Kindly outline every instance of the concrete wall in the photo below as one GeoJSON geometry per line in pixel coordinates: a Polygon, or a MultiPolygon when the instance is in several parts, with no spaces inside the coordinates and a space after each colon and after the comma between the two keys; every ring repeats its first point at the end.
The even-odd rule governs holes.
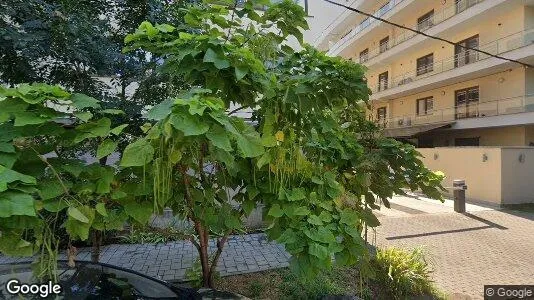
{"type": "Polygon", "coordinates": [[[465,179],[468,186],[466,193],[467,200],[491,202],[493,204],[500,204],[501,200],[501,148],[495,148],[457,147],[457,148],[423,148],[418,150],[423,156],[423,161],[426,167],[434,171],[441,171],[445,173],[446,177],[442,184],[446,187],[452,187],[452,181],[455,179],[465,179]],[[483,162],[483,154],[487,154],[487,160],[483,162]]]}
{"type": "Polygon", "coordinates": [[[446,177],[443,182],[443,186],[451,188],[453,179],[465,179],[468,187],[466,194],[467,200],[501,205],[506,204],[534,203],[534,185],[531,180],[534,176],[534,147],[455,147],[453,148],[422,148],[417,150],[424,156],[422,160],[427,167],[434,171],[441,171],[445,173],[446,177]]]}

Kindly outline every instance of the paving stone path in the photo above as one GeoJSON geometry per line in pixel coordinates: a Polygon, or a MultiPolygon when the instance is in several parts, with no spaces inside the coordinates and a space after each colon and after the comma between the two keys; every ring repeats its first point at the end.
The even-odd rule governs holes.
{"type": "MultiPolygon", "coordinates": [[[[110,245],[102,247],[101,262],[133,270],[154,277],[168,281],[181,281],[185,279],[186,270],[192,267],[198,256],[197,251],[189,241],[180,241],[163,244],[134,244],[110,245]]],[[[274,242],[269,242],[264,234],[232,235],[228,240],[220,258],[217,269],[222,276],[240,274],[284,267],[288,266],[288,260],[290,256],[285,250],[283,246],[274,242]]],[[[77,260],[90,260],[90,248],[79,249],[77,260]]],[[[29,258],[14,259],[6,257],[0,257],[0,264],[4,263],[25,261],[29,258]]],[[[210,251],[216,251],[215,241],[211,240],[210,245],[210,251]]],[[[60,259],[65,259],[65,255],[60,255],[60,259]]]]}
{"type": "MultiPolygon", "coordinates": [[[[495,284],[529,284],[534,285],[534,213],[525,213],[508,210],[478,210],[462,214],[451,212],[394,214],[380,217],[381,225],[377,229],[376,239],[378,247],[397,246],[410,249],[422,246],[425,250],[429,261],[434,271],[432,275],[433,279],[439,287],[450,295],[450,299],[483,299],[483,286],[495,284]]],[[[408,202],[413,209],[424,210],[428,203],[417,205],[408,202]]],[[[399,205],[403,205],[402,201],[398,201],[399,205]]]]}

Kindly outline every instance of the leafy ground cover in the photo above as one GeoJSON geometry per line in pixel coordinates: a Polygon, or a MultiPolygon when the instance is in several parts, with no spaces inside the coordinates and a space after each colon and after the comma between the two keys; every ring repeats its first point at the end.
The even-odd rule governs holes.
{"type": "Polygon", "coordinates": [[[325,297],[354,295],[366,299],[446,299],[446,295],[435,287],[430,278],[430,270],[420,250],[408,251],[396,248],[377,251],[379,255],[373,261],[375,274],[374,279],[365,280],[356,266],[348,267],[335,267],[329,270],[323,270],[313,279],[299,278],[287,268],[218,278],[216,285],[216,289],[236,293],[255,299],[325,299],[325,297]]]}

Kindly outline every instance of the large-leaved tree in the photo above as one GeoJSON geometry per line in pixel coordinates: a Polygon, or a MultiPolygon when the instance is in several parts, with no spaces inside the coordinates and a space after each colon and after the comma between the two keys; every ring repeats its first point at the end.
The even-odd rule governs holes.
{"type": "Polygon", "coordinates": [[[367,243],[363,237],[365,228],[379,226],[379,221],[373,213],[381,200],[388,206],[387,199],[407,188],[413,190],[419,189],[433,198],[439,198],[441,175],[432,173],[424,167],[413,147],[381,136],[379,128],[364,117],[370,91],[367,86],[362,66],[343,59],[330,57],[308,46],[296,51],[289,46],[289,40],[302,42],[302,30],[308,29],[304,9],[288,0],[270,6],[269,1],[247,0],[240,6],[241,1],[208,1],[189,8],[184,18],[191,30],[184,30],[171,25],[143,22],[135,32],[126,37],[127,51],[141,50],[163,58],[157,72],[169,77],[180,77],[190,89],[156,106],[148,115],[154,122],[144,138],[138,140],[125,149],[122,165],[143,167],[153,180],[154,204],[160,208],[168,206],[191,222],[195,232],[188,237],[198,250],[202,269],[202,285],[212,287],[216,265],[229,235],[243,230],[242,220],[260,203],[264,203],[268,237],[282,243],[291,255],[291,268],[302,275],[312,275],[333,263],[345,265],[360,263],[364,267],[368,257],[367,243]],[[245,108],[252,112],[251,120],[244,120],[232,114],[245,108]],[[209,248],[209,238],[216,238],[214,249],[209,248]],[[258,12],[255,8],[267,5],[266,11],[258,12]],[[231,104],[237,105],[239,109],[229,112],[231,104]]]}

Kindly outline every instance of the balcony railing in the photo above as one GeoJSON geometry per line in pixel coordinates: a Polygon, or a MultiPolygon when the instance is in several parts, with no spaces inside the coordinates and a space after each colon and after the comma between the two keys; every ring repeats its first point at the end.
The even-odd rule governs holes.
{"type": "Polygon", "coordinates": [[[489,101],[479,102],[466,105],[455,106],[449,108],[432,110],[425,114],[416,114],[400,116],[378,121],[384,128],[404,128],[413,126],[430,124],[451,122],[462,119],[475,118],[481,118],[493,116],[506,115],[528,112],[534,112],[534,94],[489,101]]]}
{"type": "MultiPolygon", "coordinates": [[[[422,31],[426,30],[449,19],[454,16],[479,3],[486,0],[461,0],[456,2],[439,11],[435,12],[433,16],[422,21],[412,27],[412,29],[422,31]]],[[[341,37],[342,38],[338,41],[330,48],[329,53],[333,52],[344,45],[353,37],[376,21],[375,19],[368,18],[341,37]]],[[[390,49],[410,39],[417,34],[408,30],[404,30],[404,31],[390,38],[389,44],[387,48],[390,49]]],[[[405,0],[392,0],[385,6],[386,10],[383,11],[379,10],[373,15],[380,17],[405,0]]],[[[380,47],[370,49],[369,55],[369,59],[371,59],[383,53],[384,52],[380,52],[380,47]]]]}
{"type": "MultiPolygon", "coordinates": [[[[378,20],[368,17],[361,22],[361,23],[344,34],[341,37],[334,45],[334,46],[329,49],[329,52],[336,50],[344,44],[353,37],[378,20]]],[[[406,0],[391,0],[386,4],[376,11],[373,15],[376,17],[381,17],[385,14],[390,11],[400,3],[406,0]]]]}
{"type": "MultiPolygon", "coordinates": [[[[420,31],[424,31],[434,26],[443,22],[460,13],[471,7],[486,0],[462,0],[434,13],[431,17],[430,17],[419,22],[419,23],[412,27],[412,29],[420,31]]],[[[388,48],[390,49],[412,38],[418,34],[408,30],[404,30],[404,31],[391,38],[389,42],[388,48]]],[[[369,60],[383,53],[379,48],[369,49],[369,60]]]]}
{"type": "MultiPolygon", "coordinates": [[[[373,93],[375,93],[406,84],[438,74],[476,62],[492,57],[488,55],[470,50],[464,52],[434,63],[425,66],[426,73],[419,70],[419,76],[417,70],[411,71],[400,75],[388,80],[385,84],[382,82],[374,86],[370,87],[373,93]]],[[[513,50],[534,44],[534,28],[528,30],[522,31],[482,45],[477,48],[493,55],[501,54],[513,50]]]]}

